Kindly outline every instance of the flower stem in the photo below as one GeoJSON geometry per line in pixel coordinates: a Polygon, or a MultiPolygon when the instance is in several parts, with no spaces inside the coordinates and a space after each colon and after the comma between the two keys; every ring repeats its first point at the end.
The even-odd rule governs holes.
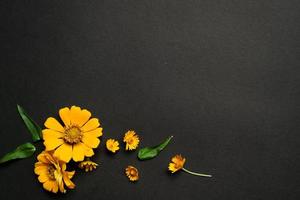
{"type": "Polygon", "coordinates": [[[182,170],[190,174],[198,176],[207,177],[212,177],[212,175],[198,173],[190,171],[184,168],[182,168],[182,170]]]}

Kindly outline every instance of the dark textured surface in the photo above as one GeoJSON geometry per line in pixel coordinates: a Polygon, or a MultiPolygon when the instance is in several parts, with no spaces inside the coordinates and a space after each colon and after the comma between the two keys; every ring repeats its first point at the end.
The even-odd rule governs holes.
{"type": "Polygon", "coordinates": [[[155,144],[172,134],[175,140],[155,159],[139,163],[135,153],[126,153],[122,150],[114,156],[108,155],[102,143],[94,159],[101,164],[95,172],[86,174],[78,172],[74,178],[77,188],[65,195],[53,195],[44,191],[33,172],[34,157],[13,162],[0,166],[0,199],[53,199],[57,198],[74,199],[225,199],[233,200],[262,199],[282,200],[299,199],[299,159],[300,103],[299,16],[299,1],[239,1],[235,0],[219,1],[210,0],[130,1],[114,0],[100,1],[73,1],[51,0],[47,1],[1,0],[0,5],[0,66],[1,112],[0,119],[1,131],[0,150],[2,154],[31,139],[16,110],[16,104],[21,104],[41,126],[47,117],[57,115],[58,109],[64,106],[77,105],[91,110],[94,116],[99,117],[104,128],[104,141],[108,138],[121,139],[126,129],[135,129],[142,139],[141,146],[155,144]],[[214,174],[212,179],[195,177],[184,173],[171,175],[166,171],[170,156],[181,152],[187,159],[186,167],[192,170],[214,174]],[[139,167],[141,175],[140,182],[131,184],[124,175],[124,169],[129,163],[139,167]]]}

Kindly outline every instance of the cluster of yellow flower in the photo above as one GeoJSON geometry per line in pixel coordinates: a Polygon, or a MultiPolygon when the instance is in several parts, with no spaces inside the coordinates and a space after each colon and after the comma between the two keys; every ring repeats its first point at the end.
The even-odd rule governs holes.
{"type": "MultiPolygon", "coordinates": [[[[38,179],[43,185],[44,189],[54,193],[60,192],[65,193],[66,191],[65,186],[70,189],[75,188],[75,185],[71,180],[75,173],[75,171],[67,171],[67,165],[70,161],[79,162],[78,167],[86,171],[87,172],[96,169],[97,164],[89,159],[94,155],[94,149],[98,147],[100,143],[99,137],[102,136],[102,128],[98,119],[96,118],[91,118],[91,113],[87,110],[73,105],[71,108],[66,107],[59,110],[59,116],[62,122],[62,124],[53,117],[49,117],[44,124],[46,128],[42,132],[44,142],[45,150],[37,156],[38,161],[35,164],[34,172],[38,175],[38,179]]],[[[180,155],[176,155],[172,159],[168,169],[173,173],[181,169],[193,175],[204,176],[210,177],[210,175],[200,174],[186,170],[183,166],[186,160],[180,155]]],[[[124,136],[123,141],[126,145],[125,150],[129,151],[134,150],[138,147],[140,140],[138,135],[133,130],[129,130],[124,136]]],[[[128,166],[125,170],[126,175],[130,181],[137,181],[139,178],[139,171],[133,166],[128,166]]],[[[120,149],[118,140],[112,139],[108,139],[106,142],[106,147],[108,151],[115,153],[120,149]]]]}
{"type": "Polygon", "coordinates": [[[49,117],[44,124],[46,128],[42,131],[45,149],[37,158],[39,160],[35,164],[35,173],[39,176],[38,179],[43,185],[44,189],[55,193],[60,192],[66,192],[64,185],[72,190],[76,185],[70,180],[76,172],[74,171],[70,172],[66,170],[66,164],[72,160],[75,162],[80,162],[78,167],[86,170],[84,171],[90,171],[98,165],[88,160],[84,161],[85,157],[90,157],[94,155],[93,149],[98,147],[100,142],[99,137],[102,136],[102,130],[98,118],[91,118],[91,113],[87,110],[73,105],[70,109],[66,107],[59,110],[59,116],[63,123],[63,125],[54,118],[53,117],[49,117]]]}
{"type": "MultiPolygon", "coordinates": [[[[128,130],[130,131],[126,132],[124,137],[122,141],[126,143],[126,150],[134,150],[138,147],[139,141],[140,143],[139,136],[132,130],[128,130]]],[[[130,181],[137,181],[139,178],[139,174],[137,168],[136,168],[132,166],[128,166],[125,170],[125,173],[127,177],[128,177],[130,181]]],[[[108,139],[106,142],[106,146],[107,150],[113,153],[115,153],[120,149],[119,147],[119,143],[117,140],[113,139],[108,139]]]]}
{"type": "MultiPolygon", "coordinates": [[[[100,143],[99,137],[102,136],[102,130],[98,118],[91,118],[91,113],[87,110],[73,105],[71,108],[66,107],[59,110],[59,115],[63,125],[59,121],[52,117],[49,117],[44,124],[46,128],[42,131],[45,149],[43,152],[38,155],[34,171],[38,175],[38,179],[43,185],[44,189],[55,193],[59,192],[66,193],[65,186],[70,189],[74,189],[75,185],[71,180],[75,173],[75,171],[66,171],[67,165],[70,161],[79,162],[78,167],[85,170],[87,172],[97,168],[97,164],[88,159],[94,155],[93,149],[97,148],[100,143]]],[[[123,140],[126,144],[126,150],[132,150],[136,149],[139,143],[139,136],[133,131],[128,131],[125,135],[123,140]]],[[[128,166],[125,171],[126,174],[131,181],[135,181],[138,180],[138,170],[132,166],[128,166]]],[[[119,150],[119,142],[113,139],[107,139],[106,146],[108,150],[114,153],[119,150]]]]}
{"type": "MultiPolygon", "coordinates": [[[[123,140],[126,144],[126,150],[133,150],[137,148],[139,143],[140,142],[139,137],[135,132],[136,131],[129,130],[131,131],[126,132],[124,137],[123,140]]],[[[106,147],[110,152],[115,153],[119,150],[119,142],[117,140],[113,139],[108,139],[106,142],[106,147]]]]}

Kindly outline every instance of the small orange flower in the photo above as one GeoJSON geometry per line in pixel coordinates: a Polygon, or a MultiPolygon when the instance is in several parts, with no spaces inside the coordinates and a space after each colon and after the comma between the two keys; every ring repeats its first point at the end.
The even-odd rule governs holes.
{"type": "Polygon", "coordinates": [[[130,181],[137,181],[139,178],[139,174],[137,168],[136,168],[132,166],[128,166],[125,171],[126,174],[130,181]]]}
{"type": "Polygon", "coordinates": [[[184,164],[186,159],[184,158],[180,155],[176,155],[170,160],[173,162],[169,163],[169,165],[168,169],[173,173],[174,173],[179,170],[183,168],[184,164]]]}

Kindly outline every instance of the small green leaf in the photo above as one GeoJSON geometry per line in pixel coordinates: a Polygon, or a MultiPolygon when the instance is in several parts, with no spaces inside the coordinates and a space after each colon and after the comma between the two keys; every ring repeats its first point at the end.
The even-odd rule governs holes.
{"type": "Polygon", "coordinates": [[[30,143],[26,143],[17,147],[14,151],[10,152],[5,155],[0,159],[0,163],[3,163],[12,160],[17,159],[30,157],[35,151],[36,149],[34,145],[30,143]]]}
{"type": "Polygon", "coordinates": [[[174,136],[170,136],[170,137],[165,140],[165,141],[158,145],[151,147],[146,147],[139,150],[138,154],[138,158],[141,160],[145,160],[150,159],[156,157],[159,153],[161,151],[165,148],[173,137],[174,136]]]}
{"type": "Polygon", "coordinates": [[[34,142],[40,140],[42,131],[41,127],[28,116],[25,111],[21,106],[17,105],[18,111],[20,115],[28,129],[31,133],[32,134],[32,138],[34,142]]]}

